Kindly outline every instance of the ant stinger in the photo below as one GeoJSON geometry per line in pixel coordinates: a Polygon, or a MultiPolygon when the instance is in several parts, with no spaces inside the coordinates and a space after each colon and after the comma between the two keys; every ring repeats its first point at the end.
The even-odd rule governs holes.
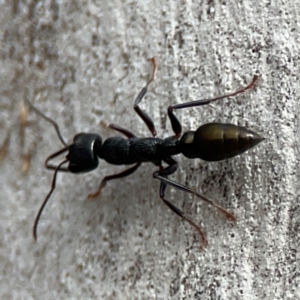
{"type": "Polygon", "coordinates": [[[199,158],[206,161],[217,161],[227,159],[238,155],[252,148],[264,140],[260,135],[244,127],[231,124],[217,123],[209,123],[202,125],[195,131],[188,131],[183,134],[181,124],[174,114],[174,110],[204,105],[219,100],[238,95],[254,87],[258,77],[254,76],[250,84],[232,93],[214,98],[194,101],[168,107],[168,114],[174,134],[176,134],[165,139],[157,138],[155,126],[151,118],[138,105],[146,94],[149,84],[154,80],[157,69],[155,58],[151,59],[153,67],[152,73],[147,83],[142,89],[136,98],[134,104],[134,110],[147,126],[153,137],[141,138],[137,137],[130,131],[114,124],[108,126],[122,134],[127,138],[117,136],[109,138],[103,141],[100,135],[91,133],[80,133],[75,136],[72,144],[67,144],[62,137],[57,123],[45,115],[26,99],[27,103],[36,113],[54,126],[58,136],[64,147],[47,158],[45,162],[45,167],[54,171],[51,189],[47,195],[36,217],[33,228],[33,234],[35,241],[37,237],[37,226],[43,210],[46,204],[55,188],[57,172],[63,172],[80,173],[89,172],[97,168],[100,158],[114,165],[134,165],[129,168],[117,174],[106,176],[102,180],[96,192],[87,197],[96,198],[108,181],[130,175],[138,169],[142,163],[150,162],[159,167],[158,171],[154,172],[153,178],[160,181],[159,195],[161,200],[175,213],[194,227],[201,234],[203,248],[207,243],[206,238],[200,227],[171,202],[165,198],[165,191],[168,185],[180,190],[193,194],[220,210],[228,219],[235,221],[234,215],[193,189],[169,179],[168,176],[176,172],[178,165],[173,156],[181,153],[189,159],[199,158]],[[67,151],[66,159],[56,166],[49,161],[67,151]],[[162,167],[162,162],[167,163],[166,167],[162,167]],[[62,166],[68,163],[67,167],[62,166]]]}

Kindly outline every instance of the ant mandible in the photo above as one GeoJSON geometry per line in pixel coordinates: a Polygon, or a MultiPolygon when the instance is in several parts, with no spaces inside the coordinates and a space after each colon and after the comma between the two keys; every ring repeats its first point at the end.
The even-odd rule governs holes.
{"type": "Polygon", "coordinates": [[[165,139],[157,138],[155,126],[151,118],[138,106],[145,95],[150,84],[155,78],[157,67],[155,58],[151,58],[153,68],[151,76],[136,98],[134,104],[134,110],[147,126],[153,137],[138,138],[130,131],[114,124],[110,124],[109,127],[123,134],[127,138],[113,137],[106,139],[103,143],[100,135],[91,133],[80,133],[75,136],[72,144],[68,145],[62,137],[57,123],[45,115],[26,99],[29,106],[39,115],[53,125],[64,148],[49,156],[45,162],[45,167],[54,171],[51,188],[39,210],[34,223],[33,232],[34,239],[37,240],[37,226],[43,210],[56,186],[56,176],[59,171],[77,173],[89,172],[97,168],[100,158],[114,165],[135,165],[120,173],[104,177],[95,193],[88,195],[88,198],[96,198],[108,181],[130,175],[138,169],[142,163],[150,162],[159,167],[159,170],[153,173],[153,178],[158,179],[160,183],[159,194],[160,198],[172,211],[192,225],[199,233],[202,239],[202,248],[208,243],[200,227],[171,202],[165,198],[165,190],[168,185],[196,196],[220,210],[229,220],[236,221],[234,215],[193,189],[169,179],[168,176],[176,172],[178,165],[173,156],[181,153],[189,159],[199,158],[206,161],[217,161],[227,159],[238,155],[252,148],[264,139],[258,134],[244,127],[231,124],[219,123],[208,123],[201,126],[195,131],[187,131],[181,137],[182,131],[181,124],[174,114],[174,110],[205,105],[215,101],[238,95],[255,86],[258,77],[254,76],[250,84],[232,93],[211,99],[193,101],[168,107],[168,114],[174,134],[176,134],[165,139]],[[49,163],[52,159],[67,151],[68,153],[65,160],[56,166],[49,163]],[[167,163],[166,167],[162,167],[162,162],[167,163]],[[68,167],[62,167],[68,162],[68,167]]]}

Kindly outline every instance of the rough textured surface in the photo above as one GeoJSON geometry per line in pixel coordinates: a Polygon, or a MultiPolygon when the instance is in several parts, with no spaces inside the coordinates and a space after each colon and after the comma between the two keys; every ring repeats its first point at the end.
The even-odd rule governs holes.
{"type": "Polygon", "coordinates": [[[0,2],[1,41],[0,132],[1,144],[9,137],[6,156],[4,146],[1,151],[0,252],[0,299],[294,299],[299,298],[299,231],[300,217],[299,194],[299,47],[299,1],[202,1],[30,1],[9,0],[0,2]],[[187,194],[168,189],[168,197],[199,223],[206,233],[209,245],[204,251],[199,251],[199,238],[195,231],[166,208],[158,197],[159,183],[152,179],[153,165],[143,165],[133,176],[109,183],[97,201],[87,201],[85,196],[96,189],[104,174],[113,174],[120,169],[101,162],[97,171],[81,176],[62,174],[58,176],[57,187],[42,217],[38,242],[34,243],[31,232],[34,217],[50,186],[52,173],[43,168],[44,158],[61,147],[52,127],[32,111],[28,115],[29,126],[25,128],[24,141],[20,132],[19,105],[26,95],[44,112],[58,122],[65,138],[71,141],[74,134],[81,131],[100,132],[105,137],[115,135],[104,125],[114,122],[130,129],[142,137],[150,134],[132,110],[133,100],[148,78],[151,64],[146,60],[155,55],[160,69],[142,106],[153,116],[160,137],[172,134],[166,113],[168,105],[226,93],[247,84],[255,73],[261,75],[257,88],[240,96],[208,107],[189,109],[176,113],[186,130],[210,121],[221,121],[245,125],[268,138],[252,151],[231,160],[215,163],[193,161],[178,157],[180,168],[173,179],[188,184],[217,201],[237,216],[237,224],[227,221],[219,212],[187,194]],[[29,172],[22,172],[25,160],[20,156],[27,153],[32,154],[29,172]]]}

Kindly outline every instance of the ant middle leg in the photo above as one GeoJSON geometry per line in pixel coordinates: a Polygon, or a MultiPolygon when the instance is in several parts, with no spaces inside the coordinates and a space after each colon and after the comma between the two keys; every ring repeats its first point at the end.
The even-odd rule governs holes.
{"type": "Polygon", "coordinates": [[[150,131],[154,137],[157,135],[157,130],[156,132],[155,126],[150,116],[144,111],[139,107],[139,104],[145,95],[150,84],[155,78],[155,77],[157,70],[157,66],[155,58],[151,58],[151,60],[153,68],[152,73],[147,83],[142,89],[136,98],[134,104],[133,108],[139,116],[144,122],[147,126],[150,131]]]}
{"type": "Polygon", "coordinates": [[[207,241],[205,235],[200,227],[190,219],[189,218],[185,216],[184,212],[183,212],[174,205],[169,201],[166,199],[165,198],[165,190],[167,186],[164,182],[161,182],[160,187],[160,197],[163,202],[175,213],[179,216],[186,221],[196,229],[200,235],[202,240],[202,243],[200,247],[202,250],[207,245],[207,241]]]}
{"type": "Polygon", "coordinates": [[[203,232],[199,226],[192,220],[185,216],[185,214],[179,209],[169,201],[165,197],[165,190],[168,184],[169,185],[175,188],[195,195],[211,205],[215,207],[223,213],[224,213],[227,218],[233,221],[236,220],[235,216],[220,206],[215,203],[210,199],[197,192],[190,188],[186,186],[171,180],[167,178],[169,174],[170,175],[174,173],[177,169],[177,163],[172,158],[173,163],[164,169],[156,172],[153,174],[153,178],[159,179],[161,183],[160,188],[160,197],[162,200],[172,211],[185,220],[197,230],[201,237],[202,241],[201,249],[202,248],[206,247],[207,241],[203,232]]]}
{"type": "Polygon", "coordinates": [[[106,176],[104,177],[99,186],[97,191],[95,193],[91,194],[88,195],[88,199],[93,199],[99,196],[101,192],[101,191],[105,186],[108,181],[124,177],[128,176],[135,172],[141,164],[142,163],[137,163],[132,167],[120,173],[112,175],[106,176]]]}
{"type": "Polygon", "coordinates": [[[230,97],[232,97],[245,92],[245,91],[250,89],[254,87],[259,76],[255,75],[254,75],[251,82],[245,87],[242,88],[234,92],[221,96],[209,99],[205,99],[192,101],[184,103],[171,106],[168,107],[168,116],[170,120],[173,131],[175,134],[175,136],[178,140],[180,137],[182,132],[182,128],[180,123],[176,116],[174,115],[173,110],[181,109],[185,108],[194,107],[210,104],[212,102],[230,97]]]}
{"type": "Polygon", "coordinates": [[[178,165],[176,161],[172,158],[170,157],[165,161],[170,164],[169,165],[169,166],[154,173],[153,177],[158,179],[161,181],[159,194],[162,201],[175,213],[179,216],[186,221],[196,229],[200,235],[202,240],[201,248],[205,247],[207,243],[207,241],[203,232],[199,226],[192,220],[185,215],[183,211],[182,211],[177,207],[165,198],[165,191],[168,184],[159,178],[163,178],[167,179],[167,175],[168,176],[176,172],[178,165]]]}

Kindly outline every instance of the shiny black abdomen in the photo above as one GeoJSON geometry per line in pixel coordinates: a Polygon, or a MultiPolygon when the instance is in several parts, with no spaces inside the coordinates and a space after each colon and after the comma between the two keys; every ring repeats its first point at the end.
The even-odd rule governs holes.
{"type": "Polygon", "coordinates": [[[233,124],[214,123],[210,123],[201,126],[196,130],[194,138],[195,148],[198,157],[204,160],[211,161],[217,161],[234,157],[250,149],[256,145],[264,139],[261,136],[250,130],[245,127],[233,125],[233,124]]]}
{"type": "Polygon", "coordinates": [[[222,123],[209,123],[201,126],[194,132],[190,131],[186,132],[182,137],[180,141],[180,149],[183,154],[184,155],[189,158],[199,158],[208,161],[218,161],[234,157],[252,148],[263,140],[261,136],[245,127],[222,123]]]}

